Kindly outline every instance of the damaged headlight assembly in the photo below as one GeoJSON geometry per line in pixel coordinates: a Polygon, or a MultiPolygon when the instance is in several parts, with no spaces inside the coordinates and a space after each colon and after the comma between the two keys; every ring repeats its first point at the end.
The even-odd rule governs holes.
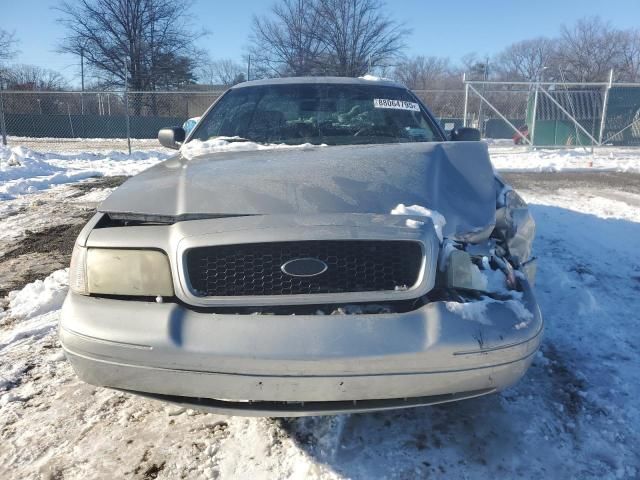
{"type": "Polygon", "coordinates": [[[173,296],[174,292],[169,260],[164,252],[153,250],[92,248],[82,247],[76,244],[73,251],[71,262],[69,280],[70,289],[75,293],[85,295],[97,294],[106,295],[154,297],[173,296]]]}
{"type": "Polygon", "coordinates": [[[444,273],[444,282],[447,288],[482,291],[486,290],[487,282],[477,266],[474,265],[469,254],[461,250],[454,249],[450,252],[447,260],[446,269],[444,273]]]}
{"type": "Polygon", "coordinates": [[[528,207],[526,203],[518,193],[513,190],[507,190],[504,195],[502,208],[497,209],[496,227],[499,229],[505,229],[505,233],[507,237],[512,237],[516,232],[521,216],[528,214],[528,207]]]}
{"type": "Polygon", "coordinates": [[[448,289],[502,294],[509,290],[514,290],[518,287],[514,270],[508,262],[493,254],[489,256],[473,256],[469,253],[457,247],[450,242],[445,244],[441,252],[441,257],[439,261],[439,283],[441,287],[448,289]]]}

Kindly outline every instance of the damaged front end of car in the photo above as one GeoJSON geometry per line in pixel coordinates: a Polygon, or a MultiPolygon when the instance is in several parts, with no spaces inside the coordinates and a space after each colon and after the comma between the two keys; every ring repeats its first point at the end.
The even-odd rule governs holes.
{"type": "Polygon", "coordinates": [[[443,296],[449,295],[461,301],[473,301],[486,297],[498,300],[520,300],[524,281],[531,285],[535,283],[536,259],[532,255],[532,249],[535,232],[535,223],[524,200],[498,176],[496,176],[496,217],[495,225],[488,238],[479,238],[475,232],[455,236],[443,239],[438,265],[438,279],[437,286],[443,296]]]}
{"type": "Polygon", "coordinates": [[[531,287],[535,270],[531,252],[535,226],[525,203],[493,173],[485,146],[475,142],[432,144],[318,148],[300,152],[241,152],[185,159],[176,156],[126,183],[106,201],[78,238],[70,275],[70,292],[63,308],[60,335],[65,352],[80,377],[88,382],[200,408],[245,415],[301,415],[377,410],[439,403],[496,392],[513,384],[525,373],[541,341],[543,321],[531,287]],[[313,260],[316,270],[309,272],[288,268],[291,261],[313,260]]]}

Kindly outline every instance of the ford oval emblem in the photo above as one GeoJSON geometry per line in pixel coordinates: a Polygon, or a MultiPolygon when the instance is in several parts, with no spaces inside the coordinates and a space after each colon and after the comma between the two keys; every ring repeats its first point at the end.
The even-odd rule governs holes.
{"type": "Polygon", "coordinates": [[[281,266],[281,271],[286,274],[295,277],[312,277],[317,276],[323,273],[328,269],[328,265],[324,262],[315,258],[299,258],[288,261],[281,266]]]}

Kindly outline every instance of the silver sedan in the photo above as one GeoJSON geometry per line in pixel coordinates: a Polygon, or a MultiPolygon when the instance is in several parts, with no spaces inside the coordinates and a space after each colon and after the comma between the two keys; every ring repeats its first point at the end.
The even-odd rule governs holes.
{"type": "Polygon", "coordinates": [[[87,382],[201,409],[244,415],[292,416],[389,409],[446,402],[493,393],[514,384],[524,375],[541,341],[543,322],[532,288],[536,265],[531,253],[535,226],[524,201],[494,173],[485,144],[474,129],[458,129],[447,136],[431,113],[414,94],[401,85],[381,80],[333,78],[297,78],[249,82],[232,87],[208,110],[188,137],[180,126],[160,131],[160,143],[180,151],[173,157],[128,180],[105,201],[78,237],[71,264],[70,291],[63,308],[59,334],[66,354],[79,377],[87,382]]]}

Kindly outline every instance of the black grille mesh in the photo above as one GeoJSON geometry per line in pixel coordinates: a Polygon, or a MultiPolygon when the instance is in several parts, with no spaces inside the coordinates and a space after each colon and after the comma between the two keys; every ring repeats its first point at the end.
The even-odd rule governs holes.
{"type": "Polygon", "coordinates": [[[279,242],[200,247],[187,250],[186,263],[189,280],[195,293],[200,296],[245,296],[311,294],[380,291],[410,288],[417,282],[422,260],[422,251],[419,243],[408,241],[330,241],[279,242]],[[329,266],[324,273],[314,277],[293,277],[281,272],[281,265],[296,258],[313,258],[321,260],[329,266]]]}

